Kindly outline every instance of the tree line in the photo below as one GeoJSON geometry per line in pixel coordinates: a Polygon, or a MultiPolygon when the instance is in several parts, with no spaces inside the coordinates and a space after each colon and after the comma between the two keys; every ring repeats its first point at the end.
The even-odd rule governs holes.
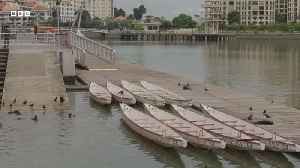
{"type": "MultiPolygon", "coordinates": [[[[116,29],[125,30],[123,29],[136,30],[142,30],[143,28],[142,21],[143,17],[147,12],[147,8],[143,5],[139,5],[138,7],[133,9],[131,14],[127,14],[125,10],[121,8],[114,8],[114,11],[113,18],[97,18],[98,17],[92,18],[87,10],[84,10],[82,14],[81,24],[80,27],[85,28],[90,28],[105,29],[109,30],[116,29]],[[114,18],[118,18],[119,17],[123,17],[126,19],[121,19],[119,20],[114,18]]],[[[160,17],[161,27],[162,30],[176,29],[183,28],[194,28],[197,26],[197,22],[193,20],[193,17],[186,14],[180,14],[171,20],[170,20],[164,17],[160,17]]],[[[56,26],[57,22],[56,12],[52,12],[54,17],[48,19],[48,24],[55,26],[56,26]]],[[[64,22],[66,23],[61,23],[62,26],[70,26],[73,24],[69,22],[64,22]]]]}

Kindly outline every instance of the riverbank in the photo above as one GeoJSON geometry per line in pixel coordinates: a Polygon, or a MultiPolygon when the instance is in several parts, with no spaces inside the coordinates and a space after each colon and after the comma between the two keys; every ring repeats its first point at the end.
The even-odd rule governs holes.
{"type": "Polygon", "coordinates": [[[296,40],[300,40],[300,33],[296,33],[274,32],[263,32],[257,31],[249,32],[233,32],[211,33],[210,34],[198,32],[192,33],[176,33],[154,32],[112,32],[106,33],[99,31],[84,31],[85,36],[91,39],[97,40],[108,41],[150,41],[173,42],[183,42],[188,43],[192,42],[213,41],[224,41],[240,39],[283,39],[296,40]]]}

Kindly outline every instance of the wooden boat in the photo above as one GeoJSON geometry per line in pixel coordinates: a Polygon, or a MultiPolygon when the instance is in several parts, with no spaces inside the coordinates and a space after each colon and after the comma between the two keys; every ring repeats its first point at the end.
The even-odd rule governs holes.
{"type": "Polygon", "coordinates": [[[158,106],[164,106],[165,104],[165,100],[160,97],[154,94],[140,86],[137,85],[124,80],[121,81],[122,86],[130,92],[135,96],[136,100],[142,103],[146,103],[158,106]]]}
{"type": "Polygon", "coordinates": [[[265,144],[262,143],[241,132],[230,127],[217,121],[192,111],[188,110],[176,105],[171,105],[171,109],[176,112],[183,118],[188,121],[201,128],[224,140],[229,147],[241,150],[258,150],[262,151],[265,150],[265,144]]]}
{"type": "Polygon", "coordinates": [[[263,129],[238,118],[231,116],[216,110],[208,106],[206,106],[202,104],[201,106],[203,110],[204,110],[211,116],[221,122],[233,128],[253,137],[265,144],[267,149],[272,151],[289,152],[300,152],[300,147],[299,145],[294,143],[287,139],[280,136],[267,131],[263,129]]]}
{"type": "Polygon", "coordinates": [[[132,105],[136,103],[136,100],[134,96],[124,89],[123,89],[120,87],[111,83],[112,82],[107,81],[107,88],[108,90],[112,95],[114,99],[121,103],[126,103],[124,104],[132,105]]]}
{"type": "Polygon", "coordinates": [[[112,100],[112,97],[110,93],[103,87],[99,85],[95,82],[91,82],[89,86],[89,92],[92,98],[97,102],[104,105],[111,104],[112,100]]]}
{"type": "Polygon", "coordinates": [[[187,99],[170,91],[159,86],[148,82],[146,81],[142,81],[140,82],[143,87],[160,97],[164,98],[167,104],[175,104],[183,106],[190,106],[192,105],[192,101],[191,99],[187,99]]]}
{"type": "Polygon", "coordinates": [[[166,147],[180,147],[184,148],[187,147],[187,141],[181,136],[173,130],[150,116],[146,114],[136,110],[133,108],[125,104],[121,103],[120,106],[123,112],[122,119],[126,124],[130,128],[137,133],[153,141],[166,147]]]}
{"type": "Polygon", "coordinates": [[[144,104],[145,109],[155,118],[170,127],[177,131],[190,143],[194,146],[199,147],[210,149],[223,149],[226,147],[226,143],[212,135],[203,129],[200,128],[170,113],[164,111],[154,106],[148,104],[144,104]]]}

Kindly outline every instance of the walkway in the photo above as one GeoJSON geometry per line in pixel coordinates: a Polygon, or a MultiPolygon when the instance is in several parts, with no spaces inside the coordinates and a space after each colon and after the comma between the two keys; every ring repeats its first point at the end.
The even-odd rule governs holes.
{"type": "Polygon", "coordinates": [[[18,110],[21,112],[40,112],[45,111],[43,107],[45,105],[47,111],[61,112],[70,109],[70,107],[66,93],[61,72],[59,66],[55,64],[56,58],[56,54],[54,50],[49,48],[49,44],[33,43],[29,45],[28,44],[15,47],[15,46],[10,48],[10,52],[8,60],[7,73],[6,79],[4,84],[3,99],[4,105],[1,110],[3,112],[8,112],[14,110],[18,110]],[[61,104],[61,103],[54,102],[55,96],[62,96],[65,98],[65,102],[61,104]],[[23,105],[24,101],[28,101],[26,105],[23,105]],[[14,104],[11,109],[10,104],[14,104]],[[17,100],[15,104],[13,99],[17,100]],[[33,107],[28,105],[33,104],[33,107]]]}

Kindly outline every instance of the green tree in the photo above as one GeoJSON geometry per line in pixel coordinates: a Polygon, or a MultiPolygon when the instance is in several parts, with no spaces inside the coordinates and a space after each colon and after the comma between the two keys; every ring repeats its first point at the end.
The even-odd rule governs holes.
{"type": "Polygon", "coordinates": [[[103,29],[104,27],[104,21],[101,19],[97,17],[93,18],[90,24],[90,27],[99,29],[103,29]]]}
{"type": "Polygon", "coordinates": [[[122,8],[118,9],[119,8],[114,8],[114,17],[118,17],[121,16],[125,17],[126,15],[126,13],[122,8]]]}
{"type": "Polygon", "coordinates": [[[172,28],[172,22],[168,20],[164,17],[161,17],[160,20],[161,20],[161,24],[160,29],[163,30],[167,30],[172,28]]]}
{"type": "Polygon", "coordinates": [[[238,24],[239,26],[240,22],[240,13],[236,11],[231,11],[233,12],[228,13],[227,20],[228,20],[228,24],[230,25],[234,24],[238,24]]]}
{"type": "Polygon", "coordinates": [[[144,14],[146,14],[147,10],[144,6],[145,5],[141,5],[137,8],[134,8],[133,11],[133,15],[136,20],[141,20],[142,19],[144,14]]]}
{"type": "Polygon", "coordinates": [[[174,27],[177,28],[192,28],[196,27],[197,23],[193,20],[191,16],[184,14],[180,14],[180,15],[174,18],[172,22],[174,27]]]}
{"type": "Polygon", "coordinates": [[[287,23],[287,15],[285,14],[280,14],[277,10],[275,13],[275,23],[278,24],[282,24],[287,23]]]}
{"type": "Polygon", "coordinates": [[[83,10],[82,12],[81,19],[81,23],[80,27],[85,28],[87,28],[91,26],[91,24],[92,20],[90,15],[88,11],[87,10],[83,10]]]}
{"type": "Polygon", "coordinates": [[[130,14],[128,17],[128,20],[134,20],[136,18],[132,15],[134,14],[130,14]]]}

